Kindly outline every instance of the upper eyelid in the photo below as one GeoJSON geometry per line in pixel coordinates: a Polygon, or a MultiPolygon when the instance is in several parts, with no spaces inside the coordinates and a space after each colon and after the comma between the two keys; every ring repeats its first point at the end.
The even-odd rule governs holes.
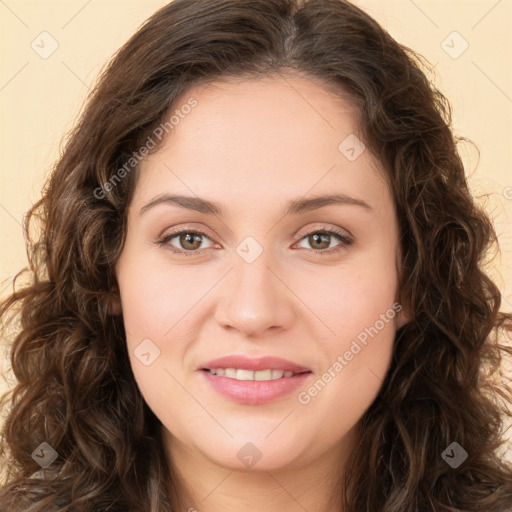
{"type": "MultiPolygon", "coordinates": [[[[344,232],[346,237],[353,238],[353,236],[351,232],[345,228],[337,226],[330,226],[325,223],[320,223],[321,225],[316,227],[304,228],[298,229],[296,236],[301,236],[301,238],[309,234],[314,233],[318,231],[339,231],[344,232]]],[[[166,236],[179,234],[182,232],[192,232],[204,235],[213,241],[215,237],[210,236],[203,227],[197,228],[192,226],[184,225],[185,226],[179,225],[175,229],[173,228],[165,234],[167,230],[163,231],[159,238],[162,238],[166,236]]]]}
{"type": "Polygon", "coordinates": [[[335,226],[329,226],[324,223],[324,224],[318,227],[308,228],[304,228],[298,231],[297,234],[301,238],[312,233],[324,231],[331,231],[335,234],[341,235],[351,239],[355,237],[345,228],[342,228],[338,226],[334,227],[335,226]],[[342,233],[335,233],[339,231],[342,233]]]}

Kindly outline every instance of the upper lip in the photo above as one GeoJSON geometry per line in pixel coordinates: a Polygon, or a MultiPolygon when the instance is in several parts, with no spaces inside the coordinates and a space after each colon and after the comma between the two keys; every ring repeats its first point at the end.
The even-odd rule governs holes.
{"type": "Polygon", "coordinates": [[[265,356],[254,359],[238,355],[230,355],[208,361],[200,365],[199,369],[235,368],[238,369],[252,370],[256,371],[269,369],[289,371],[292,371],[296,373],[311,371],[309,369],[293,362],[281,358],[270,356],[265,356]]]}

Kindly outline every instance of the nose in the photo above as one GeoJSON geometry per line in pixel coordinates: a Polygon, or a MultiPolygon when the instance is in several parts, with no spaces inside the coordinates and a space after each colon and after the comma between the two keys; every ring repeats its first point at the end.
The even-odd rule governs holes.
{"type": "Polygon", "coordinates": [[[218,324],[227,329],[235,329],[246,336],[259,337],[268,330],[286,329],[293,325],[296,317],[294,306],[297,301],[285,278],[272,268],[269,260],[264,257],[265,252],[255,261],[249,264],[241,258],[235,257],[234,269],[224,279],[218,295],[222,297],[216,308],[215,317],[218,324]]]}

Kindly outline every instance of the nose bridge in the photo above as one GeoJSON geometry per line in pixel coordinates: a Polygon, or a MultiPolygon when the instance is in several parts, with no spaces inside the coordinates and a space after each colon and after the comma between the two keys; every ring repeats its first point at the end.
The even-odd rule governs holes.
{"type": "Polygon", "coordinates": [[[293,309],[290,301],[286,294],[286,288],[276,276],[272,256],[273,252],[270,247],[264,248],[253,239],[247,238],[239,244],[233,259],[233,270],[227,278],[223,291],[223,300],[218,304],[216,316],[219,323],[224,326],[231,326],[247,334],[259,333],[271,327],[283,327],[288,325],[293,317],[293,309]]]}

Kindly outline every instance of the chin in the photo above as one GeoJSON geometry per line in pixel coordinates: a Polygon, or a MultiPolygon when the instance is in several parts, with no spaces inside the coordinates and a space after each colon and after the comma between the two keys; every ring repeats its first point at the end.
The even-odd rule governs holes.
{"type": "Polygon", "coordinates": [[[239,436],[227,439],[223,442],[217,440],[205,440],[204,445],[199,447],[206,457],[216,464],[233,470],[253,472],[264,471],[274,471],[284,469],[296,463],[300,451],[297,443],[292,437],[288,436],[288,443],[283,443],[281,435],[273,440],[265,439],[265,435],[259,435],[252,438],[245,436],[239,436]],[[211,450],[215,445],[216,451],[211,450]]]}

